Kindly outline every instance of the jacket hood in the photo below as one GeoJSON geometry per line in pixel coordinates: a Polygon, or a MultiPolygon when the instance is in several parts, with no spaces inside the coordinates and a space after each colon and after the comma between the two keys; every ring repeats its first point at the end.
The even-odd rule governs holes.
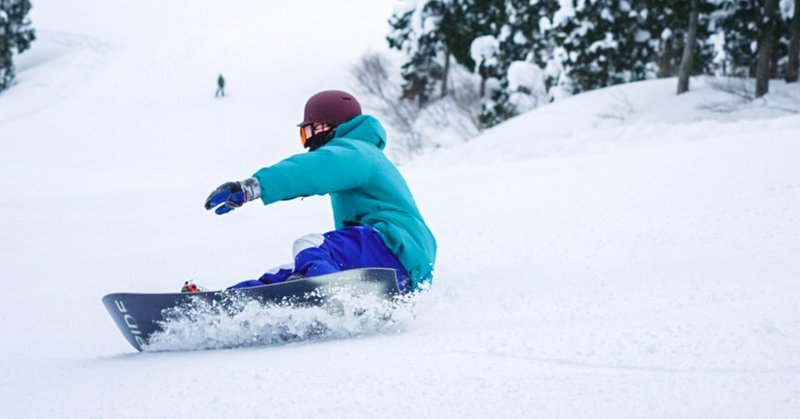
{"type": "Polygon", "coordinates": [[[339,125],[336,129],[334,139],[347,139],[363,141],[373,144],[381,150],[385,149],[386,141],[386,131],[377,119],[369,115],[359,115],[346,122],[339,125]]]}

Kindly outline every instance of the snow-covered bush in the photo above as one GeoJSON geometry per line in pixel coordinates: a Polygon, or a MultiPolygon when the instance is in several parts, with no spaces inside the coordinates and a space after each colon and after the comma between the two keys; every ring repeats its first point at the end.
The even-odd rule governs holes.
{"type": "Polygon", "coordinates": [[[509,101],[515,108],[518,113],[523,113],[549,102],[548,94],[545,84],[544,72],[535,64],[529,62],[515,61],[509,67],[507,76],[509,84],[508,88],[511,93],[509,101]]]}

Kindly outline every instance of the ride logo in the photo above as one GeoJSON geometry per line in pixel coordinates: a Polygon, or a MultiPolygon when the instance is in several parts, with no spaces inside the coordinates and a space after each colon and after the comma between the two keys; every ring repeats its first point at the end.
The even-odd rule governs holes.
{"type": "Polygon", "coordinates": [[[122,301],[118,300],[114,300],[115,305],[119,312],[122,316],[124,322],[136,342],[142,349],[147,342],[141,337],[142,333],[137,322],[134,317],[130,314],[122,301]]]}

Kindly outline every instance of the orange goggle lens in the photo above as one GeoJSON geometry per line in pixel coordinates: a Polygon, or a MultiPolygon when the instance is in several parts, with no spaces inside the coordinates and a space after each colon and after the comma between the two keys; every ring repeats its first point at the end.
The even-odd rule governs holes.
{"type": "Polygon", "coordinates": [[[312,136],[313,132],[313,130],[312,125],[306,125],[301,127],[300,128],[300,138],[302,144],[305,148],[307,140],[312,136]]]}

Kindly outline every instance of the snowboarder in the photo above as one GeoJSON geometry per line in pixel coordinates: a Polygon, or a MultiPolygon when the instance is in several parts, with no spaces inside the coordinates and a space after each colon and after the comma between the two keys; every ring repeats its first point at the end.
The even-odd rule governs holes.
{"type": "Polygon", "coordinates": [[[222,74],[220,73],[217,80],[218,88],[215,93],[215,97],[224,97],[225,95],[224,89],[225,85],[225,80],[222,74]]]}
{"type": "Polygon", "coordinates": [[[404,292],[418,290],[426,283],[431,281],[436,250],[436,242],[419,211],[406,182],[397,169],[382,152],[386,142],[386,132],[377,119],[363,114],[357,100],[346,92],[331,90],[315,94],[306,102],[303,121],[299,124],[301,144],[310,152],[292,156],[274,165],[258,170],[253,176],[242,181],[225,183],[213,191],[205,202],[205,208],[222,216],[250,201],[260,198],[264,205],[310,195],[330,195],[336,229],[323,234],[310,234],[296,240],[293,247],[294,263],[273,269],[256,280],[249,280],[236,284],[232,288],[248,287],[366,267],[383,267],[396,269],[399,289],[404,292]]]}

